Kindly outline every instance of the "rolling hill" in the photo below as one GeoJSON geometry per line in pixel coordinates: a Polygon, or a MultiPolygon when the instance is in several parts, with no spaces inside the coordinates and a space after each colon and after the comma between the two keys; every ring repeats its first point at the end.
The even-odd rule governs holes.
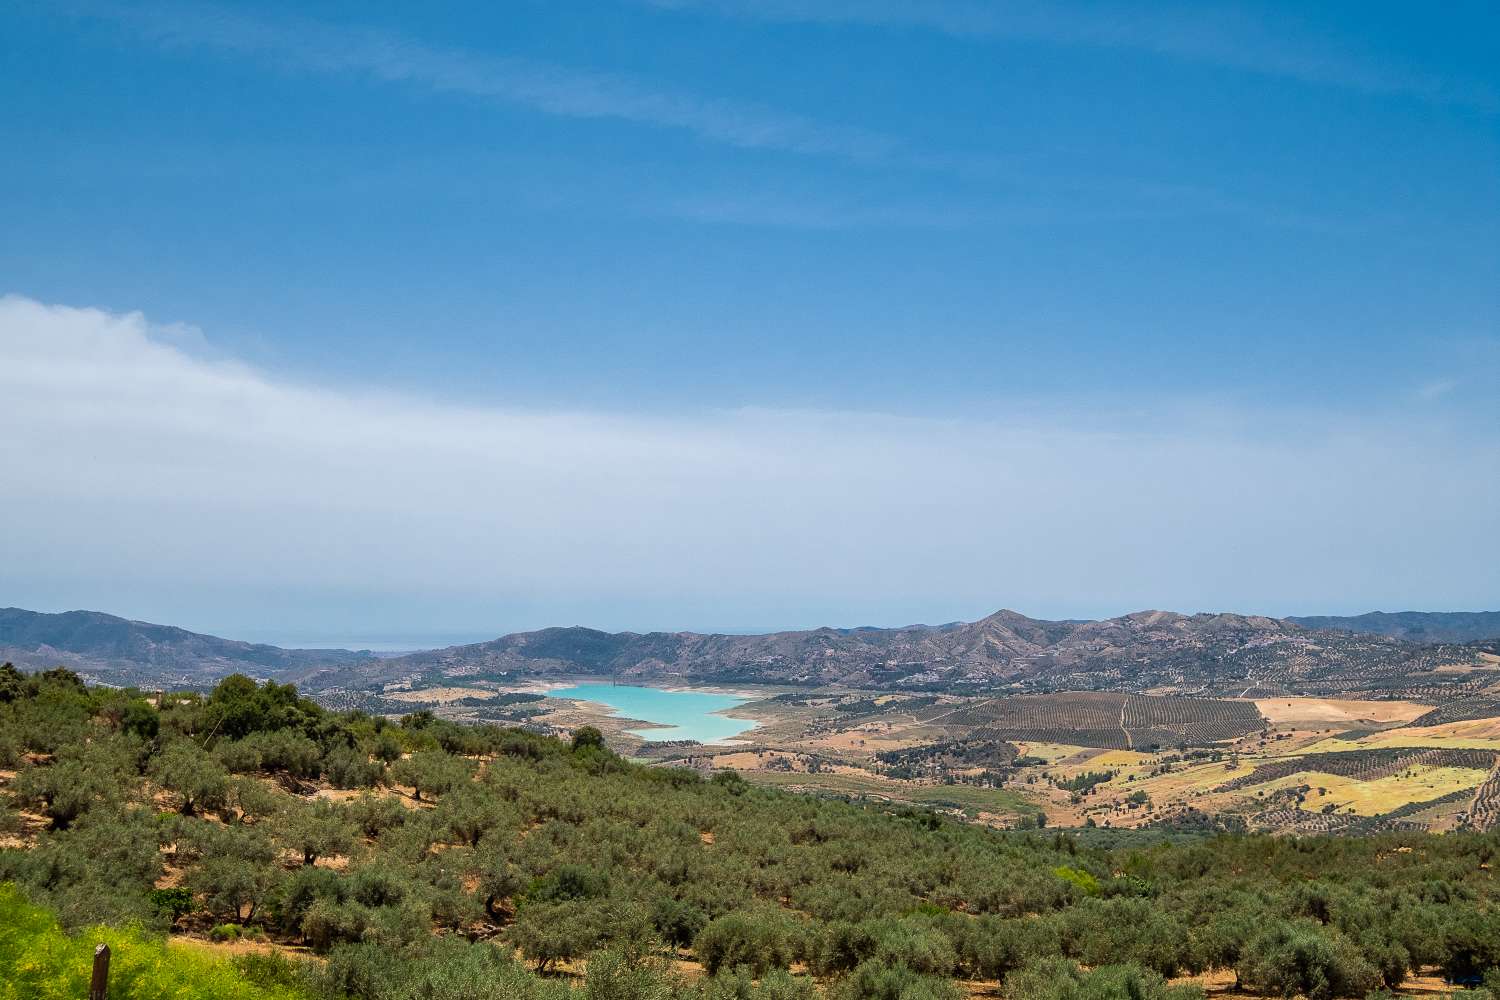
{"type": "Polygon", "coordinates": [[[102,682],[153,687],[202,686],[232,672],[299,682],[310,691],[376,690],[391,684],[430,685],[598,677],[656,683],[768,684],[956,692],[1097,690],[1264,696],[1286,693],[1336,695],[1359,692],[1381,697],[1417,697],[1445,701],[1480,692],[1493,678],[1494,662],[1478,645],[1412,642],[1402,638],[1304,626],[1299,621],[1225,613],[1188,615],[1152,610],[1099,621],[1046,621],[1004,609],[978,621],[890,628],[818,629],[755,635],[607,632],[582,627],[550,628],[392,658],[340,649],[289,649],[228,639],[89,611],[49,614],[0,608],[0,657],[29,670],[64,665],[102,682]]]}
{"type": "Polygon", "coordinates": [[[373,654],[339,649],[289,649],[222,638],[192,632],[177,627],[134,621],[94,611],[71,611],[54,615],[13,608],[0,609],[0,659],[30,670],[66,666],[93,679],[116,685],[132,684],[149,687],[198,686],[237,671],[258,677],[275,677],[321,665],[356,665],[373,661],[373,654]]]}
{"type": "Polygon", "coordinates": [[[1463,643],[1500,639],[1500,612],[1377,612],[1353,616],[1299,616],[1286,619],[1309,628],[1342,630],[1355,633],[1381,635],[1418,643],[1463,643]]]}
{"type": "Polygon", "coordinates": [[[954,691],[1027,690],[1144,690],[1160,688],[1186,693],[1243,694],[1379,692],[1393,697],[1419,687],[1434,697],[1456,696],[1476,681],[1462,672],[1433,673],[1436,667],[1479,664],[1477,651],[1454,645],[1420,645],[1386,637],[1305,628],[1294,622],[1256,616],[1148,611],[1100,621],[1045,621],[1004,610],[975,622],[896,628],[821,629],[754,635],[605,632],[575,626],[512,634],[491,641],[417,653],[369,664],[307,671],[302,677],[312,690],[372,688],[393,683],[424,685],[590,676],[652,682],[749,683],[954,691]]]}

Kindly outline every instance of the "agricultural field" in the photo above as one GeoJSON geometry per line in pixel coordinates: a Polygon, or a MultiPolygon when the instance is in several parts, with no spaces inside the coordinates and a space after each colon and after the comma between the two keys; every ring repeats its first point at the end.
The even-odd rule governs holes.
{"type": "Polygon", "coordinates": [[[922,784],[889,780],[872,775],[844,771],[815,775],[756,770],[747,776],[755,783],[797,791],[867,801],[902,803],[933,808],[959,814],[971,819],[994,820],[1033,819],[1044,810],[1024,794],[1012,789],[983,788],[964,785],[922,784]]]}
{"type": "Polygon", "coordinates": [[[1123,749],[1208,744],[1241,737],[1259,730],[1266,724],[1253,702],[1098,692],[1082,692],[986,699],[928,717],[928,721],[976,728],[995,738],[1123,749]]]}
{"type": "Polygon", "coordinates": [[[756,720],[756,728],[723,745],[647,743],[630,732],[643,722],[535,691],[524,705],[506,705],[505,695],[454,690],[403,693],[400,710],[424,707],[443,717],[476,722],[492,712],[524,710],[526,723],[544,732],[566,733],[584,725],[597,725],[614,745],[641,761],[739,772],[752,782],[827,796],[943,809],[976,822],[1005,827],[1023,825],[1129,827],[1182,824],[1306,833],[1384,829],[1485,829],[1500,823],[1500,717],[1484,700],[1441,707],[1409,698],[1200,698],[1109,692],[1071,692],[995,697],[749,687],[734,714],[756,720]]]}
{"type": "Polygon", "coordinates": [[[1496,823],[1500,781],[1492,781],[1500,755],[1500,741],[1471,740],[1464,746],[1439,736],[1425,743],[1408,735],[1392,745],[1386,733],[1378,730],[1362,735],[1275,729],[1268,735],[1228,742],[1215,750],[1145,754],[1115,751],[1062,759],[1043,773],[1055,785],[1092,772],[1112,771],[1112,777],[1081,796],[1052,791],[1057,823],[1133,826],[1174,822],[1186,815],[1207,814],[1223,827],[1330,833],[1337,830],[1488,828],[1496,823]]]}
{"type": "Polygon", "coordinates": [[[1460,767],[1435,767],[1416,765],[1402,772],[1364,780],[1311,771],[1300,772],[1267,785],[1268,792],[1304,783],[1313,786],[1307,794],[1306,804],[1313,812],[1333,807],[1330,811],[1344,812],[1365,817],[1386,815],[1410,803],[1434,801],[1462,791],[1473,792],[1488,776],[1489,770],[1460,767]]]}

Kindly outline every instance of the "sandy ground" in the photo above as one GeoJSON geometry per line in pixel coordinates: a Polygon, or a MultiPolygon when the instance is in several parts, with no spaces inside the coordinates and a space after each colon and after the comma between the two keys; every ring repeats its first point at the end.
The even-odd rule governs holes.
{"type": "Polygon", "coordinates": [[[1278,725],[1301,725],[1330,724],[1354,726],[1361,724],[1384,724],[1408,722],[1429,711],[1431,706],[1405,701],[1367,701],[1307,698],[1277,698],[1256,700],[1257,709],[1271,722],[1278,725]]]}
{"type": "Polygon", "coordinates": [[[1391,729],[1365,737],[1356,742],[1328,738],[1305,748],[1309,752],[1401,747],[1500,749],[1500,719],[1490,718],[1444,724],[1439,726],[1416,728],[1404,727],[1391,729]]]}
{"type": "Polygon", "coordinates": [[[489,699],[497,697],[500,692],[490,689],[467,687],[434,687],[415,690],[394,690],[383,693],[383,697],[395,701],[414,703],[448,703],[466,698],[489,699]]]}
{"type": "Polygon", "coordinates": [[[1500,740],[1500,718],[1488,718],[1450,723],[1433,727],[1393,729],[1378,739],[1398,739],[1421,738],[1472,740],[1500,740]]]}

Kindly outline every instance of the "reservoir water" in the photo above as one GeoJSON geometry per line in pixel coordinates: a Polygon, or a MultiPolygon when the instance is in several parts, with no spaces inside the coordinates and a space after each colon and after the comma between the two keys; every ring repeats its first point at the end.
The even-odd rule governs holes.
{"type": "Polygon", "coordinates": [[[747,699],[732,695],[692,691],[670,691],[656,688],[603,684],[583,684],[547,692],[552,697],[592,702],[616,710],[613,714],[655,723],[663,727],[628,730],[645,741],[695,740],[706,744],[730,739],[755,727],[754,721],[720,714],[744,703],[747,699]]]}

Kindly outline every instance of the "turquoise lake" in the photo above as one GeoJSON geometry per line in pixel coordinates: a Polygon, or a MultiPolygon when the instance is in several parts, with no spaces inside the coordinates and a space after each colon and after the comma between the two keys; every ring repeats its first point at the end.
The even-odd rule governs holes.
{"type": "Polygon", "coordinates": [[[627,731],[647,741],[695,740],[706,744],[726,740],[755,728],[755,721],[718,714],[744,703],[747,699],[738,696],[692,691],[670,691],[656,688],[602,684],[583,684],[548,692],[550,697],[587,701],[615,709],[613,714],[655,723],[666,728],[648,728],[627,731]]]}

